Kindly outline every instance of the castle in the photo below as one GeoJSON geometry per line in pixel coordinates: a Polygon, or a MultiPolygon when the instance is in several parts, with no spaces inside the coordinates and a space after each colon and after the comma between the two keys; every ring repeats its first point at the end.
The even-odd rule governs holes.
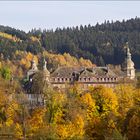
{"type": "MultiPolygon", "coordinates": [[[[86,90],[88,87],[92,86],[96,86],[101,85],[113,88],[114,87],[123,79],[126,78],[130,80],[134,80],[135,78],[135,71],[134,64],[131,58],[131,55],[130,50],[127,42],[126,47],[126,55],[125,60],[122,66],[122,70],[118,73],[117,73],[108,67],[94,67],[90,68],[82,67],[61,67],[57,68],[54,72],[50,73],[47,68],[47,66],[46,68],[47,62],[44,60],[43,72],[45,81],[47,81],[53,88],[60,89],[64,89],[68,87],[73,86],[75,83],[79,85],[79,86],[82,90],[86,90]]],[[[36,64],[34,60],[32,62],[31,68],[27,73],[27,78],[28,76],[30,87],[32,84],[34,75],[39,71],[36,64]]],[[[39,102],[40,105],[41,101],[43,103],[41,96],[42,95],[33,95],[29,93],[31,92],[27,92],[28,99],[32,102],[34,103],[39,102]]]]}

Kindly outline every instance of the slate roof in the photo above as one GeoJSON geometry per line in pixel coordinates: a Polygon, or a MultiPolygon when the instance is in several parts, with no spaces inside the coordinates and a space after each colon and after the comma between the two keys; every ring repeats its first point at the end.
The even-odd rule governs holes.
{"type": "Polygon", "coordinates": [[[73,72],[78,73],[79,73],[83,70],[85,69],[82,67],[60,67],[58,68],[52,73],[51,72],[51,77],[72,77],[73,72]]]}
{"type": "Polygon", "coordinates": [[[73,74],[79,74],[79,77],[115,77],[119,76],[117,75],[110,69],[106,67],[95,67],[91,68],[79,67],[60,67],[57,69],[52,73],[51,72],[51,77],[68,77],[68,78],[73,76],[73,74]]]}

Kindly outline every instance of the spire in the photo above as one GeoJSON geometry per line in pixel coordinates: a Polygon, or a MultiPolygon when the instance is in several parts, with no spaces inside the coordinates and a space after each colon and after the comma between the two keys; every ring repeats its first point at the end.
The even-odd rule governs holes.
{"type": "Polygon", "coordinates": [[[128,42],[126,42],[126,48],[127,54],[126,52],[127,58],[127,59],[131,59],[131,55],[129,47],[128,42]]]}
{"type": "Polygon", "coordinates": [[[36,63],[34,59],[34,57],[31,63],[31,69],[34,70],[38,70],[36,63]]]}
{"type": "Polygon", "coordinates": [[[126,50],[126,56],[125,60],[123,64],[123,69],[125,72],[127,77],[131,79],[134,79],[135,77],[135,72],[134,63],[131,58],[131,55],[128,43],[128,41],[125,46],[126,50]]]}
{"type": "Polygon", "coordinates": [[[31,67],[29,71],[27,72],[27,76],[28,78],[32,75],[36,73],[38,70],[34,57],[31,62],[31,67]]]}
{"type": "Polygon", "coordinates": [[[44,57],[43,64],[43,70],[44,80],[48,82],[50,81],[50,73],[47,68],[47,63],[44,57]]]}
{"type": "Polygon", "coordinates": [[[47,63],[45,59],[44,60],[43,65],[44,63],[43,68],[43,70],[47,70],[47,66],[46,68],[47,63]]]}
{"type": "Polygon", "coordinates": [[[50,75],[50,73],[47,68],[47,62],[44,58],[43,63],[43,71],[44,71],[46,75],[50,75]]]}

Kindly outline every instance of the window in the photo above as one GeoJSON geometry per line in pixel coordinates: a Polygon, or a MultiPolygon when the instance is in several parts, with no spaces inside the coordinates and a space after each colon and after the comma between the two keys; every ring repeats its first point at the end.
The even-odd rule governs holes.
{"type": "Polygon", "coordinates": [[[83,79],[86,81],[86,78],[83,79]]]}

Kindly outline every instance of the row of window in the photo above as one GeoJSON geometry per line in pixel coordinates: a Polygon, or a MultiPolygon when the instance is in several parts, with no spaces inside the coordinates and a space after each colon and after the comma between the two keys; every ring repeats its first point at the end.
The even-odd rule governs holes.
{"type": "Polygon", "coordinates": [[[73,78],[54,78],[54,81],[57,82],[64,82],[73,81],[73,78]]]}
{"type": "Polygon", "coordinates": [[[113,77],[111,78],[97,78],[97,82],[98,81],[104,82],[102,81],[108,82],[112,82],[117,81],[117,78],[113,77]]]}
{"type": "Polygon", "coordinates": [[[29,101],[29,106],[35,105],[36,106],[43,106],[44,104],[44,102],[31,101],[29,101]]]}
{"type": "Polygon", "coordinates": [[[102,85],[107,87],[111,87],[109,88],[116,86],[113,84],[82,84],[80,85],[84,88],[87,88],[91,86],[97,86],[102,85]]]}
{"type": "MultiPolygon", "coordinates": [[[[103,78],[95,78],[97,79],[93,78],[95,79],[88,77],[90,78],[85,78],[87,77],[83,78],[79,78],[78,81],[81,82],[93,82],[94,80],[100,82],[113,82],[117,81],[117,78],[113,77],[111,78],[107,77],[103,78]]],[[[59,78],[53,78],[53,81],[56,82],[71,82],[75,79],[73,78],[61,78],[57,77],[59,78]]]]}
{"type": "MultiPolygon", "coordinates": [[[[83,83],[85,84],[81,83],[80,85],[81,89],[86,89],[91,86],[94,86],[92,87],[101,85],[112,88],[113,87],[116,85],[112,83],[96,83],[98,84],[94,83],[95,84],[91,83],[83,83]]],[[[65,84],[53,84],[53,86],[61,89],[68,88],[65,84]]]]}

